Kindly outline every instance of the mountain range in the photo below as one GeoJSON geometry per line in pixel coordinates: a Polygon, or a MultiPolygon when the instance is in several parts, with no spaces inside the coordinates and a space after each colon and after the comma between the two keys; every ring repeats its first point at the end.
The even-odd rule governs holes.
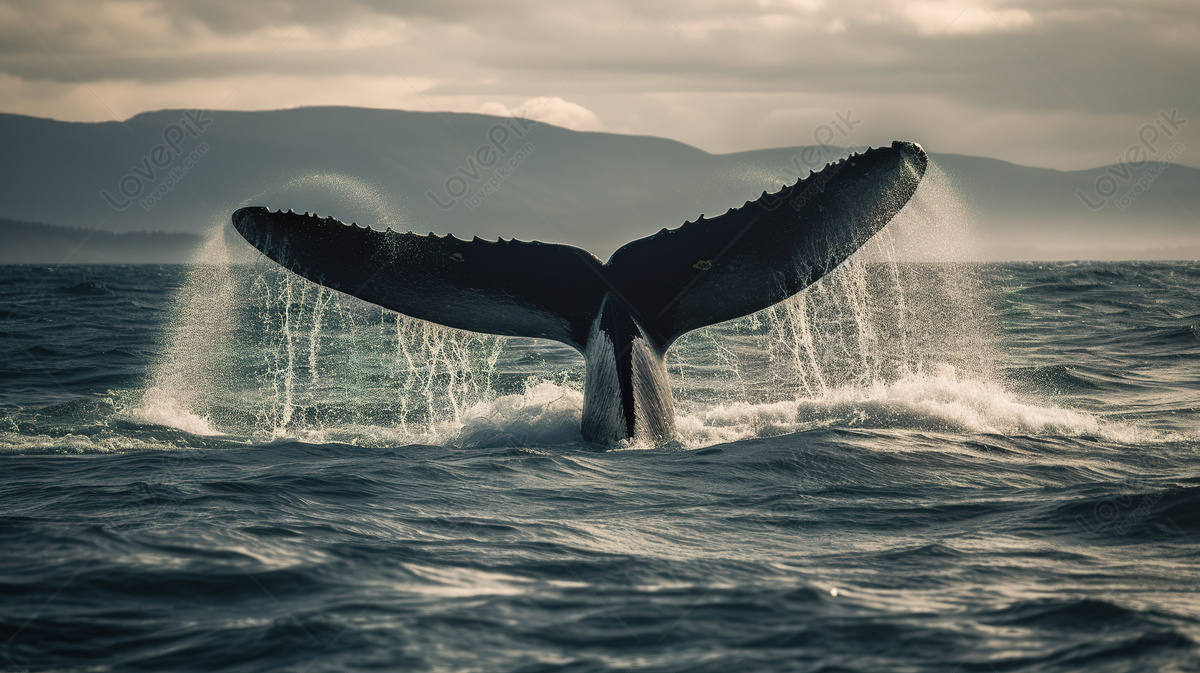
{"type": "MultiPolygon", "coordinates": [[[[330,107],[255,112],[166,110],[141,114],[122,122],[78,123],[0,113],[0,217],[113,233],[148,231],[201,234],[226,224],[233,209],[249,204],[316,212],[373,226],[471,237],[533,239],[578,244],[603,258],[626,241],[736,206],[863,147],[801,146],[716,155],[670,139],[571,130],[528,120],[490,115],[330,107]]],[[[968,234],[958,256],[974,259],[1200,259],[1200,170],[1167,161],[1183,151],[1164,140],[1141,164],[1118,163],[1087,170],[1063,171],[1018,165],[990,158],[941,153],[927,146],[935,166],[919,192],[912,217],[968,234]]],[[[5,236],[6,246],[26,245],[5,236]]]]}

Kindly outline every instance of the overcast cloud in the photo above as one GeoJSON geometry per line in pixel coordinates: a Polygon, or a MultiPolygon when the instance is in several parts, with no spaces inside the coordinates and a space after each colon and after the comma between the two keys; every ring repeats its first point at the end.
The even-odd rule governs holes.
{"type": "MultiPolygon", "coordinates": [[[[327,104],[526,115],[572,128],[665,136],[717,153],[812,142],[814,129],[849,110],[854,129],[836,144],[882,144],[896,138],[917,140],[933,151],[977,154],[1054,168],[1081,168],[1113,163],[1137,137],[1138,128],[1173,108],[1188,119],[1200,113],[1200,4],[1193,0],[1130,2],[1063,0],[982,3],[790,0],[683,2],[491,2],[483,0],[396,2],[373,0],[333,4],[315,0],[0,0],[0,111],[72,120],[110,120],[160,108],[270,109],[327,104]]],[[[1182,128],[1183,163],[1200,167],[1200,122],[1182,128]]]]}

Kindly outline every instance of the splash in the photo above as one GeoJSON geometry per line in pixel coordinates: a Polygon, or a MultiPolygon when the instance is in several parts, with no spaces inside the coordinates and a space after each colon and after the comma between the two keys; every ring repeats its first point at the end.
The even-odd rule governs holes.
{"type": "Polygon", "coordinates": [[[159,380],[145,392],[139,406],[130,413],[131,418],[137,422],[152,425],[171,427],[199,436],[214,436],[223,434],[213,428],[210,418],[200,416],[181,406],[180,402],[171,395],[168,388],[159,380]]]}
{"type": "MultiPolygon", "coordinates": [[[[140,404],[126,415],[137,422],[175,427],[197,435],[232,434],[263,440],[324,437],[387,442],[426,440],[440,423],[459,421],[467,409],[494,396],[492,377],[503,342],[497,337],[464,333],[396,315],[310,283],[266,261],[243,244],[222,216],[215,219],[174,307],[163,357],[154,369],[140,404]]],[[[384,227],[404,210],[371,185],[341,174],[310,174],[292,179],[244,201],[299,203],[384,227]]]]}
{"type": "Polygon", "coordinates": [[[384,442],[429,440],[439,423],[460,422],[468,409],[495,396],[491,380],[504,342],[498,337],[463,332],[404,317],[333,292],[265,262],[198,268],[183,294],[167,356],[158,368],[135,416],[141,422],[158,423],[201,434],[220,432],[251,436],[258,440],[333,438],[384,442]],[[347,437],[346,428],[358,429],[347,437]]]}
{"type": "Polygon", "coordinates": [[[770,436],[832,425],[1003,434],[1040,434],[1105,437],[1117,441],[1131,441],[1140,435],[1133,429],[1082,413],[1019,399],[1001,384],[994,292],[981,278],[979,266],[968,262],[980,256],[970,225],[973,219],[942,170],[931,163],[919,191],[888,227],[831,274],[791,299],[745,318],[694,332],[680,339],[669,357],[680,413],[677,425],[684,446],[698,447],[750,437],[770,436]]]}
{"type": "Polygon", "coordinates": [[[225,372],[223,365],[230,351],[222,348],[235,328],[234,315],[229,309],[235,300],[236,287],[228,262],[229,254],[222,228],[214,228],[201,246],[175,308],[168,330],[167,354],[155,369],[141,403],[128,414],[134,421],[177,428],[200,435],[221,434],[213,426],[211,418],[196,411],[205,407],[205,393],[221,385],[225,372]]]}
{"type": "MultiPolygon", "coordinates": [[[[401,316],[313,284],[227,241],[230,229],[223,220],[215,224],[179,297],[164,357],[132,417],[139,422],[174,427],[196,435],[228,434],[263,441],[295,440],[386,446],[417,442],[468,447],[560,445],[580,441],[582,360],[572,353],[529,365],[537,343],[458,331],[401,316]]],[[[999,384],[992,293],[966,261],[977,256],[969,234],[970,217],[944,174],[932,164],[917,195],[888,227],[838,269],[796,297],[748,317],[689,333],[668,354],[677,404],[680,444],[689,448],[832,425],[950,431],[968,433],[1097,435],[1125,441],[1129,433],[1086,414],[1020,401],[999,384]]],[[[393,207],[376,191],[345,176],[311,175],[283,184],[280,199],[316,193],[335,202],[359,204],[363,220],[386,224],[393,207]]]]}
{"type": "Polygon", "coordinates": [[[405,222],[407,209],[402,199],[354,176],[335,172],[321,172],[297,176],[265,192],[253,197],[239,205],[266,204],[286,204],[286,208],[336,216],[340,221],[370,223],[372,227],[406,229],[405,222]]]}
{"type": "Polygon", "coordinates": [[[833,272],[798,295],[747,318],[693,332],[680,340],[675,348],[672,372],[683,385],[682,401],[705,403],[742,401],[757,403],[780,399],[819,398],[849,387],[866,388],[939,371],[944,365],[980,381],[996,380],[995,330],[992,321],[994,298],[978,276],[977,268],[963,261],[972,248],[963,232],[969,219],[944,174],[931,165],[920,190],[887,228],[833,272]],[[727,383],[716,398],[704,393],[711,385],[693,391],[688,381],[723,376],[727,383]],[[941,247],[928,243],[941,240],[941,247]]]}
{"type": "Polygon", "coordinates": [[[456,423],[444,425],[441,429],[447,443],[466,448],[546,446],[561,445],[581,441],[580,424],[584,395],[579,390],[562,386],[550,381],[531,380],[522,393],[502,396],[496,399],[476,404],[456,423]]]}

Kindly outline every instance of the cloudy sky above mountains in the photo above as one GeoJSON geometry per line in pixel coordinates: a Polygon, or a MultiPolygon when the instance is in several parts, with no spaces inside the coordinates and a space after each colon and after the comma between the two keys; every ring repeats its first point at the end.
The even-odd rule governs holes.
{"type": "Polygon", "coordinates": [[[340,105],[524,115],[577,129],[668,136],[716,153],[826,141],[836,144],[883,144],[895,138],[917,140],[933,151],[986,155],[1026,164],[1068,169],[1114,163],[1138,140],[1139,130],[1167,115],[1179,129],[1169,144],[1184,143],[1178,162],[1200,167],[1200,4],[1193,0],[1107,2],[1103,0],[933,1],[718,0],[706,2],[571,2],[460,0],[324,2],[320,0],[0,0],[0,111],[80,121],[121,119],[160,108],[276,109],[306,105],[340,105]]]}

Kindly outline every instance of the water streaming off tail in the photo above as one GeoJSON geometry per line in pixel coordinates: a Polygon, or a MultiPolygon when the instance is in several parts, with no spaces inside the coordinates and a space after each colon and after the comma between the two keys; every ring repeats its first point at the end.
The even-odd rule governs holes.
{"type": "Polygon", "coordinates": [[[1028,433],[1101,434],[1127,439],[1130,429],[1100,422],[1091,416],[1018,399],[1005,389],[998,362],[995,290],[983,282],[971,234],[971,214],[963,207],[946,175],[932,163],[916,195],[890,225],[836,270],[800,294],[759,313],[683,336],[668,355],[681,417],[679,428],[685,444],[697,445],[831,424],[995,433],[1028,433]]]}
{"type": "Polygon", "coordinates": [[[420,441],[438,423],[460,422],[466,411],[494,396],[492,379],[503,344],[501,338],[448,329],[388,312],[341,295],[265,262],[197,268],[181,301],[183,306],[168,355],[156,375],[143,406],[159,409],[172,426],[188,421],[205,430],[272,437],[303,437],[325,432],[328,439],[373,435],[394,440],[420,441]]]}
{"type": "Polygon", "coordinates": [[[937,373],[949,366],[964,376],[985,380],[993,379],[992,298],[966,259],[972,254],[966,229],[969,219],[942,173],[931,165],[922,185],[910,203],[890,225],[832,273],[793,298],[742,319],[687,335],[677,344],[674,370],[684,382],[695,378],[692,372],[720,376],[727,382],[715,400],[760,402],[782,399],[823,397],[837,389],[890,383],[909,376],[937,373]],[[743,336],[731,341],[725,331],[743,336]]]}
{"type": "MultiPolygon", "coordinates": [[[[486,445],[496,442],[563,442],[578,438],[583,359],[563,345],[467,333],[400,316],[315,285],[258,256],[222,223],[203,250],[179,299],[168,348],[137,413],[140,419],[199,433],[226,433],[262,438],[294,437],[363,443],[423,442],[486,445]]],[[[1041,427],[1092,427],[1095,421],[1051,415],[1048,420],[1010,397],[996,381],[991,296],[966,260],[973,255],[966,232],[969,220],[941,171],[932,165],[918,194],[893,223],[841,267],[796,297],[746,318],[699,330],[680,339],[668,355],[683,444],[691,446],[832,422],[935,425],[978,431],[1037,431],[1041,427]]]]}
{"type": "MultiPolygon", "coordinates": [[[[134,414],[139,420],[176,427],[198,434],[227,433],[262,438],[321,436],[330,440],[422,441],[441,424],[461,424],[465,413],[494,396],[493,374],[504,343],[497,337],[462,332],[400,316],[303,280],[257,254],[220,217],[197,256],[176,305],[164,356],[154,370],[141,404],[134,414]]],[[[398,206],[364,183],[339,175],[300,176],[255,199],[316,204],[353,204],[348,217],[387,226],[398,206]]]]}

